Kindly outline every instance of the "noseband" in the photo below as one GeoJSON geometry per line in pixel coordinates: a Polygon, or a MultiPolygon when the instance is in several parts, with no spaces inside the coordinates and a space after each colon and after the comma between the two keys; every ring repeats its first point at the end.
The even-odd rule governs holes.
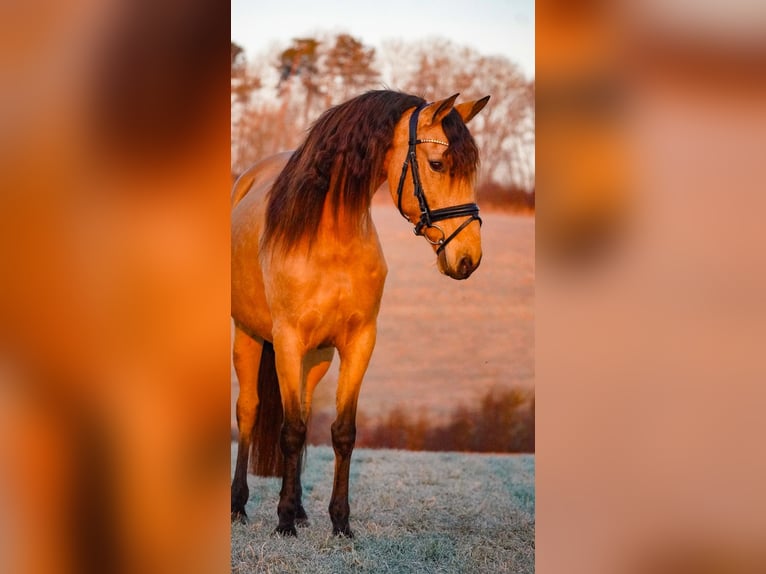
{"type": "Polygon", "coordinates": [[[413,221],[402,211],[402,194],[407,172],[410,165],[414,190],[414,194],[418,201],[420,209],[420,217],[414,228],[415,235],[422,235],[433,245],[439,245],[435,253],[440,254],[447,244],[474,220],[482,221],[479,215],[479,206],[475,203],[468,203],[434,210],[430,210],[420,179],[415,145],[428,142],[448,146],[448,143],[432,139],[417,140],[417,128],[419,112],[429,104],[424,103],[412,113],[409,123],[409,142],[408,153],[403,165],[397,191],[397,206],[401,214],[410,222],[413,221]],[[468,217],[450,236],[445,238],[445,233],[435,222],[458,217],[468,217]],[[430,228],[438,230],[442,237],[434,242],[424,232],[430,228]]]}

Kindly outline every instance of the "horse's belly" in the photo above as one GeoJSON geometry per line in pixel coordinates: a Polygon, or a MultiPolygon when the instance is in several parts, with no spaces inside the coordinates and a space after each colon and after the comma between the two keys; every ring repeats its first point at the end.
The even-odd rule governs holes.
{"type": "Polygon", "coordinates": [[[254,294],[251,290],[246,293],[250,296],[240,297],[235,296],[236,291],[232,288],[232,294],[231,315],[237,325],[250,335],[266,340],[272,341],[273,321],[264,295],[260,295],[254,294]]]}
{"type": "Polygon", "coordinates": [[[235,322],[249,334],[268,340],[272,340],[272,319],[267,302],[260,271],[257,266],[246,266],[232,261],[231,294],[231,315],[235,322]]]}
{"type": "Polygon", "coordinates": [[[248,334],[267,340],[272,340],[272,318],[266,297],[262,272],[259,262],[259,240],[263,217],[263,205],[266,187],[256,187],[242,199],[234,210],[232,218],[231,293],[231,315],[235,322],[248,334]]]}

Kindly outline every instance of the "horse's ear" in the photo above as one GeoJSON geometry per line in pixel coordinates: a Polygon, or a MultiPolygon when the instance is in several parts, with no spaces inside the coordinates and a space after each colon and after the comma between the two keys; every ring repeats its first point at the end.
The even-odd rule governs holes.
{"type": "Polygon", "coordinates": [[[432,115],[431,124],[434,125],[440,123],[445,116],[452,110],[455,101],[459,95],[459,92],[447,98],[437,102],[435,102],[431,105],[435,110],[432,115]]]}
{"type": "Polygon", "coordinates": [[[491,96],[488,95],[481,99],[462,103],[454,106],[462,118],[464,123],[467,123],[485,107],[491,96]]]}

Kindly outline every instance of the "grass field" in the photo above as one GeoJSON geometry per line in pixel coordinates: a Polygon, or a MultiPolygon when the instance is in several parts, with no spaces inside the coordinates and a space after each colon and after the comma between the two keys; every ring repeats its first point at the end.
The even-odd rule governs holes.
{"type": "MultiPolygon", "coordinates": [[[[534,573],[535,494],[534,489],[535,460],[533,455],[486,455],[455,453],[419,453],[403,451],[358,449],[354,452],[351,469],[351,526],[356,536],[353,540],[333,537],[327,509],[332,486],[333,452],[331,447],[309,447],[304,475],[304,505],[311,521],[307,528],[299,529],[298,538],[283,538],[272,534],[277,521],[276,511],[280,479],[249,476],[250,498],[246,508],[251,522],[247,525],[233,524],[231,534],[231,571],[238,574],[287,572],[312,574],[377,573],[534,573]]],[[[236,446],[232,444],[232,462],[236,457],[236,446]]]]}

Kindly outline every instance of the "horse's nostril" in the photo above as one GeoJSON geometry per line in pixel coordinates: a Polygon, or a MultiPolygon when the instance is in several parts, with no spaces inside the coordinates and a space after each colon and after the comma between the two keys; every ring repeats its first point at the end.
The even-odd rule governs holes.
{"type": "Polygon", "coordinates": [[[461,276],[466,276],[471,272],[473,268],[473,263],[470,256],[464,256],[460,261],[458,266],[458,270],[461,276]]]}

